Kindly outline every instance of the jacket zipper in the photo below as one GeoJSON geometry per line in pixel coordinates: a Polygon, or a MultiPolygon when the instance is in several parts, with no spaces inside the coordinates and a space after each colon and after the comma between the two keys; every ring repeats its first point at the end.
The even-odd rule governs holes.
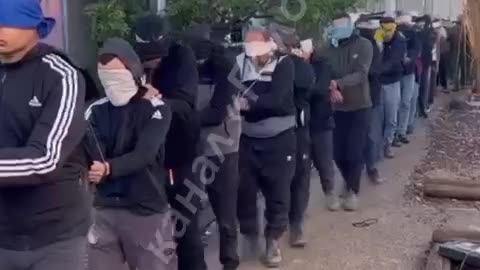
{"type": "Polygon", "coordinates": [[[4,84],[6,80],[7,74],[6,70],[4,68],[0,67],[0,107],[3,103],[4,91],[4,84]]]}

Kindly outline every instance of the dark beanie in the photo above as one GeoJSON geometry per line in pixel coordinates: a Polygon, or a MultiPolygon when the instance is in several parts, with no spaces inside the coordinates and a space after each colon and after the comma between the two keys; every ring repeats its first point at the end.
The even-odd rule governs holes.
{"type": "Polygon", "coordinates": [[[170,26],[167,18],[163,16],[157,15],[145,15],[147,16],[140,17],[135,23],[134,27],[134,31],[135,35],[145,42],[152,42],[156,41],[161,37],[169,33],[170,29],[170,26]]]}

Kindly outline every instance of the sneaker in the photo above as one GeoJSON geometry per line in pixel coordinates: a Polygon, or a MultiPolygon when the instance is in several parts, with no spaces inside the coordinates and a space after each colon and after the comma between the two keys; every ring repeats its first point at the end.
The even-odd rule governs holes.
{"type": "Polygon", "coordinates": [[[392,143],[392,147],[397,147],[397,148],[402,146],[402,144],[399,139],[398,136],[395,136],[395,137],[392,143]]]}
{"type": "Polygon", "coordinates": [[[389,159],[393,159],[395,156],[391,148],[392,147],[388,145],[385,147],[384,154],[385,158],[389,159]]]}
{"type": "Polygon", "coordinates": [[[326,200],[326,207],[328,210],[333,212],[336,211],[340,210],[341,206],[338,196],[337,196],[334,194],[326,194],[325,198],[326,200]]]}
{"type": "Polygon", "coordinates": [[[432,105],[428,105],[425,110],[426,115],[427,114],[431,112],[432,110],[432,105]]]}
{"type": "Polygon", "coordinates": [[[378,169],[372,169],[374,170],[369,170],[367,173],[369,178],[372,183],[377,185],[380,184],[381,184],[385,181],[381,178],[380,177],[380,173],[379,175],[378,169]]]}
{"type": "Polygon", "coordinates": [[[266,267],[271,268],[278,268],[280,265],[282,261],[282,257],[281,252],[279,245],[278,240],[271,239],[267,239],[266,242],[266,249],[264,258],[263,262],[266,267]]]}
{"type": "Polygon", "coordinates": [[[291,225],[290,228],[290,240],[289,242],[291,247],[294,248],[303,248],[306,246],[307,242],[307,241],[304,235],[303,230],[301,225],[291,225]]]}
{"type": "Polygon", "coordinates": [[[258,259],[259,245],[259,239],[258,235],[243,235],[242,244],[242,257],[243,257],[248,260],[251,259],[258,259]]]}
{"type": "Polygon", "coordinates": [[[357,211],[358,209],[358,204],[359,204],[357,195],[353,192],[351,191],[345,199],[343,205],[344,210],[347,211],[357,211]]]}
{"type": "Polygon", "coordinates": [[[406,135],[399,135],[398,137],[398,141],[403,144],[409,144],[410,142],[410,141],[407,137],[406,135]]]}

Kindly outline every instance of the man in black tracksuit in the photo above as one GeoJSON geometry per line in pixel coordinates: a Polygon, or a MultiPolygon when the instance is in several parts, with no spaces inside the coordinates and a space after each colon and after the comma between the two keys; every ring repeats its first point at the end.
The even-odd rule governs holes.
{"type": "Polygon", "coordinates": [[[241,54],[236,58],[240,73],[240,78],[244,85],[243,96],[240,102],[244,119],[242,126],[242,136],[240,142],[240,175],[241,179],[239,192],[238,213],[240,224],[240,231],[249,241],[253,250],[257,247],[259,230],[257,202],[257,193],[260,189],[265,197],[266,205],[265,216],[267,221],[265,232],[267,248],[264,260],[265,265],[269,267],[278,267],[282,259],[279,247],[279,240],[288,227],[288,215],[289,211],[291,182],[295,172],[296,140],[295,136],[296,116],[296,108],[294,100],[294,67],[292,61],[288,56],[276,55],[270,37],[264,30],[249,31],[246,35],[245,49],[247,53],[241,54]]]}
{"type": "Polygon", "coordinates": [[[276,43],[282,53],[289,54],[294,66],[295,73],[294,86],[294,98],[297,111],[297,121],[296,135],[297,141],[296,164],[295,174],[291,184],[291,197],[289,217],[290,225],[290,246],[301,248],[305,246],[307,241],[304,236],[304,218],[306,210],[308,206],[310,191],[311,162],[310,155],[310,136],[309,132],[310,114],[310,102],[311,90],[315,79],[312,66],[305,58],[305,54],[300,47],[300,41],[294,31],[282,25],[272,24],[269,29],[273,36],[276,43]]]}
{"type": "Polygon", "coordinates": [[[237,269],[239,262],[239,257],[237,253],[237,201],[239,182],[239,171],[238,166],[239,156],[238,152],[241,128],[241,121],[239,108],[234,105],[238,90],[229,80],[229,74],[234,69],[235,59],[228,56],[223,47],[201,37],[194,36],[189,38],[189,42],[194,50],[197,59],[200,81],[197,103],[197,109],[199,110],[202,128],[201,137],[201,153],[206,159],[199,160],[194,166],[197,170],[202,172],[200,180],[206,185],[209,198],[219,227],[220,241],[220,260],[225,270],[232,270],[237,269]]]}
{"type": "Polygon", "coordinates": [[[165,183],[167,173],[163,166],[165,139],[171,122],[171,113],[168,105],[159,97],[148,100],[143,97],[147,89],[142,85],[143,68],[140,60],[128,42],[115,38],[106,41],[100,52],[98,72],[107,97],[94,102],[88,109],[85,115],[90,127],[86,142],[92,161],[89,174],[89,180],[96,185],[94,221],[88,236],[89,243],[88,260],[89,270],[122,269],[126,262],[131,270],[169,270],[176,269],[176,262],[174,256],[173,226],[171,226],[165,183]]]}
{"type": "Polygon", "coordinates": [[[310,126],[311,148],[312,161],[319,174],[323,191],[325,195],[327,209],[331,211],[337,211],[340,207],[340,203],[338,197],[335,193],[335,175],[334,156],[333,133],[335,126],[335,122],[333,118],[333,111],[329,94],[329,86],[333,77],[332,68],[325,57],[317,56],[312,58],[311,63],[313,67],[315,76],[315,83],[312,92],[310,102],[310,126]]]}
{"type": "Polygon", "coordinates": [[[200,124],[199,113],[195,110],[198,88],[198,71],[194,52],[189,46],[181,42],[169,33],[168,24],[165,18],[155,15],[149,15],[138,20],[135,27],[137,41],[135,48],[149,74],[147,74],[152,85],[157,89],[172,109],[172,120],[170,130],[167,135],[165,164],[170,171],[169,201],[173,209],[173,214],[177,219],[176,229],[178,264],[179,270],[206,270],[206,264],[204,260],[204,249],[198,223],[198,214],[201,207],[201,201],[206,195],[199,176],[194,173],[192,166],[195,158],[199,155],[198,146],[200,135],[200,124]]]}
{"type": "Polygon", "coordinates": [[[86,127],[83,116],[85,93],[85,81],[79,69],[74,66],[65,55],[52,47],[39,43],[39,39],[47,36],[53,25],[53,19],[44,18],[38,1],[17,1],[1,0],[0,11],[0,270],[78,270],[83,269],[90,208],[87,192],[87,185],[82,180],[87,168],[86,157],[80,145],[86,127]]]}

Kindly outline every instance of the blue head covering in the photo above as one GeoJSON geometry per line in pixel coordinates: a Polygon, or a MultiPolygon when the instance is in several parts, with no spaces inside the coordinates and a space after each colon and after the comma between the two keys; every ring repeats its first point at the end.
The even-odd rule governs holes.
{"type": "Polygon", "coordinates": [[[0,0],[0,27],[6,27],[22,29],[36,29],[41,39],[47,37],[55,25],[55,19],[44,17],[44,15],[40,4],[41,0],[0,0]]]}

